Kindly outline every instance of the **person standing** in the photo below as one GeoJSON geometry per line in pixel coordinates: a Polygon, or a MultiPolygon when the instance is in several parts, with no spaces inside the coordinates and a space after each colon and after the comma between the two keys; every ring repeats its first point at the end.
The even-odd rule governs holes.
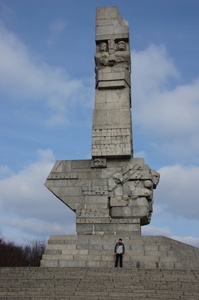
{"type": "Polygon", "coordinates": [[[118,267],[118,262],[119,262],[121,269],[123,266],[123,255],[125,252],[125,247],[123,243],[121,237],[118,242],[116,244],[114,250],[116,256],[115,259],[115,267],[118,267]]]}

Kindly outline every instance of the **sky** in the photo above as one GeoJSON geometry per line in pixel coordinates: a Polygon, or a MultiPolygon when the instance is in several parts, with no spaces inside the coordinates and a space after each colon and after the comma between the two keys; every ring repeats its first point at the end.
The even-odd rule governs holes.
{"type": "Polygon", "coordinates": [[[37,0],[0,0],[0,162],[0,238],[19,244],[26,244],[36,240],[47,240],[51,234],[75,234],[75,214],[43,185],[56,160],[91,159],[91,129],[95,95],[94,70],[96,8],[104,6],[117,6],[123,18],[129,22],[132,63],[132,99],[133,137],[134,157],[143,157],[149,166],[160,173],[160,182],[154,194],[154,205],[152,219],[150,225],[142,227],[142,235],[162,235],[198,247],[199,243],[199,116],[199,0],[37,0]]]}

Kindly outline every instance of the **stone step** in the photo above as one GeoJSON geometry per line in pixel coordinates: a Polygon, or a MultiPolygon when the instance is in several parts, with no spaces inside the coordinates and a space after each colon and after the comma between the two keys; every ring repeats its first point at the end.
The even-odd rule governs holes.
{"type": "Polygon", "coordinates": [[[194,300],[199,299],[199,270],[172,270],[150,269],[124,269],[82,268],[24,268],[0,268],[0,300],[47,299],[62,299],[77,300],[90,299],[94,300],[119,299],[154,299],[152,300],[161,299],[189,299],[194,300]]]}

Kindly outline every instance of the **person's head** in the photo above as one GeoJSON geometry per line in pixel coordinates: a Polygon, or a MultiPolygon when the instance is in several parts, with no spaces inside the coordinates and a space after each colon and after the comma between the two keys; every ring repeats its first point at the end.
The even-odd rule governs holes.
{"type": "Polygon", "coordinates": [[[122,243],[122,239],[120,237],[119,239],[119,243],[122,243]]]}
{"type": "Polygon", "coordinates": [[[106,42],[101,42],[99,46],[99,50],[100,52],[107,51],[107,49],[108,47],[106,42]]]}
{"type": "Polygon", "coordinates": [[[117,47],[119,51],[125,51],[126,49],[126,43],[124,41],[120,41],[119,43],[118,41],[118,46],[117,47]]]}

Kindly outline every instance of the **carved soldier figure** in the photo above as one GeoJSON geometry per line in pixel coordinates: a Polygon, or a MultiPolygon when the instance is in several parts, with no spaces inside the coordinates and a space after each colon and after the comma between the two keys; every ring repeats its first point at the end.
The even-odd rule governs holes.
{"type": "Polygon", "coordinates": [[[108,66],[109,64],[109,59],[108,46],[106,42],[101,42],[99,45],[99,52],[96,53],[95,57],[96,71],[104,67],[104,66],[108,66]]]}
{"type": "Polygon", "coordinates": [[[130,54],[128,50],[127,52],[127,47],[125,42],[123,41],[119,41],[117,45],[117,48],[115,54],[115,60],[116,66],[123,67],[129,70],[130,73],[130,54]]]}

